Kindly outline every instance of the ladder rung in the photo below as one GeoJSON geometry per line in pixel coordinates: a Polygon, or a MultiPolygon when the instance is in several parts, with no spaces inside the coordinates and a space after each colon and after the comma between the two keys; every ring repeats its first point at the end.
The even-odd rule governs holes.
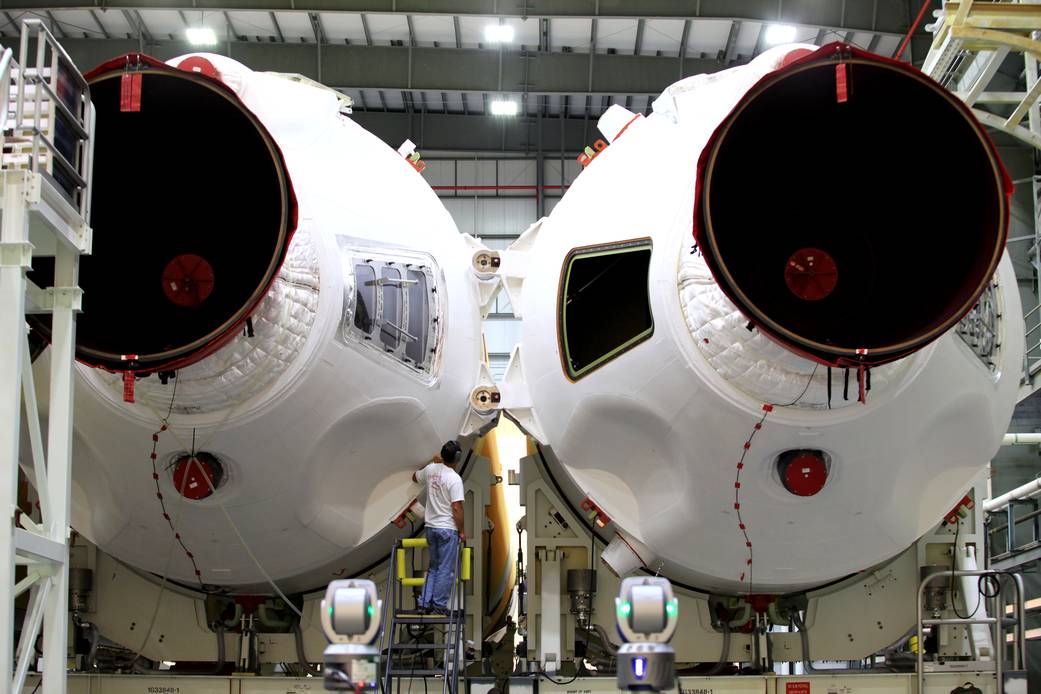
{"type": "MultiPolygon", "coordinates": [[[[443,676],[445,673],[443,668],[433,669],[417,669],[413,670],[408,668],[402,668],[401,672],[392,670],[388,676],[397,678],[419,676],[443,676]]],[[[449,668],[449,674],[452,675],[452,670],[449,668]]]]}
{"type": "Polygon", "coordinates": [[[411,650],[442,649],[451,647],[453,644],[439,643],[411,643],[403,644],[397,643],[392,646],[394,650],[404,649],[411,650]]]}
{"type": "Polygon", "coordinates": [[[399,624],[450,624],[456,622],[453,618],[437,615],[414,615],[406,616],[394,617],[394,623],[399,624]]]}

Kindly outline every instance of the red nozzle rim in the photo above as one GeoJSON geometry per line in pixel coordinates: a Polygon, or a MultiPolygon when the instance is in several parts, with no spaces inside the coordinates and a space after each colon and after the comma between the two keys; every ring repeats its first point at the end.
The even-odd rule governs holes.
{"type": "Polygon", "coordinates": [[[284,261],[298,225],[298,203],[285,158],[275,139],[256,115],[239,98],[235,91],[219,79],[219,70],[205,68],[209,62],[202,58],[190,57],[173,66],[143,53],[128,53],[100,64],[83,75],[89,84],[117,73],[160,73],[197,81],[216,90],[235,103],[253,124],[269,148],[280,178],[284,181],[285,197],[282,223],[285,228],[285,238],[279,253],[273,257],[267,273],[267,281],[253,292],[245,306],[224,324],[205,339],[166,353],[151,355],[141,355],[125,364],[115,364],[101,354],[93,355],[77,348],[77,360],[88,366],[113,372],[143,374],[176,370],[197,362],[219,350],[238,334],[270,290],[284,261]]]}
{"type": "Polygon", "coordinates": [[[834,42],[809,53],[793,52],[794,59],[786,59],[779,68],[766,75],[747,91],[735,107],[721,122],[706,143],[699,156],[693,219],[693,235],[719,287],[754,326],[765,335],[790,351],[827,366],[868,367],[891,362],[914,353],[950,330],[971,310],[991,279],[1001,258],[1007,240],[1010,215],[1010,201],[1014,186],[988,133],[963,102],[916,68],[906,63],[879,56],[843,42],[834,42]],[[852,65],[863,63],[886,67],[904,74],[941,94],[951,106],[959,111],[976,132],[990,160],[1000,193],[998,231],[1000,242],[994,244],[993,257],[988,258],[989,271],[965,302],[950,313],[949,319],[937,323],[927,334],[905,342],[892,344],[883,349],[838,348],[834,345],[814,342],[792,332],[758,309],[735,282],[724,262],[717,256],[711,221],[706,217],[707,186],[721,141],[743,108],[771,86],[788,76],[823,62],[852,65]]]}

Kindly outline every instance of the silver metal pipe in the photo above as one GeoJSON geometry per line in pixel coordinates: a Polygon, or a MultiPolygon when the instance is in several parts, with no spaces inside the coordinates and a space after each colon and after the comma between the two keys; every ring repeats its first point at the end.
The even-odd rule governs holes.
{"type": "Polygon", "coordinates": [[[819,672],[812,664],[809,651],[809,640],[807,631],[803,617],[798,612],[794,612],[792,619],[799,632],[802,649],[803,666],[805,673],[810,674],[819,672]]]}
{"type": "Polygon", "coordinates": [[[303,636],[299,621],[296,621],[294,625],[294,631],[297,659],[299,664],[305,673],[312,675],[314,677],[320,677],[321,675],[319,668],[313,666],[307,661],[303,641],[303,636]]]}

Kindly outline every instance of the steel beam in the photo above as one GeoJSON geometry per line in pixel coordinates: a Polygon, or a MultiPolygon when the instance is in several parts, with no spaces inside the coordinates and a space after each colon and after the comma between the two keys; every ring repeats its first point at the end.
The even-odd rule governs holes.
{"type": "Polygon", "coordinates": [[[96,13],[92,9],[89,13],[93,21],[98,28],[99,31],[105,39],[111,38],[109,33],[101,22],[96,13]]]}
{"type": "Polygon", "coordinates": [[[231,34],[234,38],[239,39],[242,35],[236,29],[232,20],[227,11],[226,10],[223,14],[227,27],[231,34]]]}
{"type": "MultiPolygon", "coordinates": [[[[778,21],[778,1],[774,0],[615,0],[608,2],[597,0],[194,0],[107,0],[103,5],[110,9],[176,9],[245,11],[326,12],[463,16],[497,16],[531,18],[680,19],[696,18],[765,21],[778,21]]],[[[841,5],[833,0],[804,0],[797,3],[785,3],[782,14],[784,20],[792,23],[895,34],[906,33],[909,6],[919,7],[917,0],[896,0],[880,4],[873,0],[846,0],[844,16],[841,5]]],[[[90,9],[98,6],[89,0],[5,0],[4,7],[9,10],[90,9]]]]}
{"type": "Polygon", "coordinates": [[[15,528],[14,533],[16,551],[22,555],[36,559],[58,563],[63,562],[67,548],[64,543],[52,540],[47,537],[19,528],[15,528]]]}
{"type": "MultiPolygon", "coordinates": [[[[418,91],[530,93],[534,94],[655,95],[677,79],[680,59],[666,56],[596,55],[596,71],[590,73],[590,56],[579,53],[528,53],[526,57],[518,51],[503,51],[502,56],[502,86],[498,84],[500,51],[473,49],[344,45],[325,44],[322,48],[322,82],[334,88],[418,91]]],[[[313,79],[318,78],[313,44],[233,42],[234,58],[254,69],[302,74],[313,79]]],[[[122,39],[70,39],[62,43],[80,69],[87,69],[113,57],[139,50],[138,41],[122,39]]],[[[163,61],[195,49],[184,41],[157,41],[150,49],[151,54],[163,61]]],[[[720,70],[723,66],[715,60],[683,58],[683,76],[720,70]]],[[[9,38],[0,43],[13,46],[15,42],[9,38]]]]}
{"type": "Polygon", "coordinates": [[[729,67],[736,57],[736,43],[741,25],[741,21],[732,21],[725,47],[720,53],[720,61],[724,67],[729,67]]]}
{"type": "Polygon", "coordinates": [[[50,24],[51,31],[59,38],[65,38],[67,34],[54,17],[52,12],[48,11],[45,14],[50,24]]]}
{"type": "Polygon", "coordinates": [[[412,15],[406,15],[406,20],[409,37],[409,45],[413,47],[417,45],[414,28],[413,24],[412,15]]]}
{"type": "MultiPolygon", "coordinates": [[[[18,470],[22,400],[22,360],[27,358],[25,343],[25,297],[26,287],[25,268],[12,263],[0,264],[0,333],[6,336],[7,354],[0,362],[0,503],[4,504],[0,517],[0,583],[7,592],[15,583],[15,511],[18,499],[18,470]]],[[[24,200],[26,193],[25,186],[9,184],[0,189],[3,199],[0,220],[0,244],[22,244],[29,241],[29,229],[24,200]]],[[[5,592],[0,603],[0,687],[6,688],[14,676],[14,602],[10,594],[5,592]]]]}
{"type": "Polygon", "coordinates": [[[761,27],[757,37],[755,45],[753,49],[752,57],[758,56],[762,51],[765,44],[765,36],[770,25],[764,23],[761,27]]]}
{"type": "Polygon", "coordinates": [[[679,77],[682,78],[685,74],[685,64],[690,31],[691,29],[691,20],[687,19],[684,23],[679,48],[679,77]]]}
{"type": "MultiPolygon", "coordinates": [[[[584,118],[541,118],[520,117],[512,119],[491,118],[481,114],[448,114],[427,112],[423,119],[423,145],[426,150],[451,151],[467,151],[530,152],[532,140],[537,143],[540,136],[538,130],[541,125],[541,138],[544,151],[579,152],[586,143],[584,118]],[[535,120],[536,133],[531,132],[531,120],[535,120]]],[[[411,118],[407,112],[358,111],[351,118],[385,142],[396,147],[407,138],[417,143],[419,135],[419,118],[411,118]]]]}
{"type": "Polygon", "coordinates": [[[371,46],[373,45],[373,42],[367,18],[365,14],[361,14],[360,18],[363,29],[364,34],[366,41],[366,45],[371,46]]]}
{"type": "Polygon", "coordinates": [[[284,35],[278,22],[276,16],[274,12],[269,12],[269,16],[271,20],[273,28],[275,32],[280,43],[284,43],[285,41],[284,35]]]}

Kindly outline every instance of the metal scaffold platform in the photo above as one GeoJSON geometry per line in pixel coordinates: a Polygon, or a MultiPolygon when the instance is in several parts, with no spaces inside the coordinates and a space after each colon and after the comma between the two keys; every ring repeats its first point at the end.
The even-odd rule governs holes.
{"type": "Polygon", "coordinates": [[[0,77],[7,86],[0,93],[0,127],[3,147],[0,174],[0,327],[5,353],[0,362],[0,441],[3,471],[0,488],[5,506],[0,537],[0,582],[10,587],[0,609],[0,682],[11,682],[9,691],[19,692],[35,659],[38,634],[42,633],[42,694],[63,694],[67,685],[69,525],[76,313],[81,309],[81,293],[78,283],[79,260],[92,249],[89,211],[94,113],[87,82],[54,37],[38,19],[23,22],[17,63],[10,48],[0,58],[0,77]],[[51,316],[49,393],[44,414],[37,400],[25,317],[27,313],[45,313],[51,316]],[[20,466],[35,492],[35,501],[30,508],[19,507],[18,488],[20,466]],[[41,287],[26,274],[53,264],[53,281],[41,287]],[[23,622],[16,623],[15,599],[29,590],[29,599],[23,622]],[[23,410],[29,451],[22,451],[23,410]],[[14,637],[21,627],[16,650],[14,637]]]}
{"type": "MultiPolygon", "coordinates": [[[[1011,136],[1036,149],[1041,149],[1041,85],[1038,62],[1041,57],[1041,2],[978,2],[963,0],[959,2],[946,2],[935,15],[935,22],[928,27],[935,37],[922,67],[922,71],[959,96],[973,111],[978,120],[988,127],[1011,136]],[[1021,61],[1024,89],[1009,90],[998,72],[1007,61],[1021,61]]],[[[1027,347],[1020,400],[1027,398],[1041,387],[1041,301],[1037,306],[1026,308],[1027,347]]],[[[1041,261],[1037,252],[1041,245],[1041,175],[1036,175],[1015,183],[1031,182],[1033,194],[1034,227],[1032,263],[1037,274],[1041,277],[1041,261]]]]}

